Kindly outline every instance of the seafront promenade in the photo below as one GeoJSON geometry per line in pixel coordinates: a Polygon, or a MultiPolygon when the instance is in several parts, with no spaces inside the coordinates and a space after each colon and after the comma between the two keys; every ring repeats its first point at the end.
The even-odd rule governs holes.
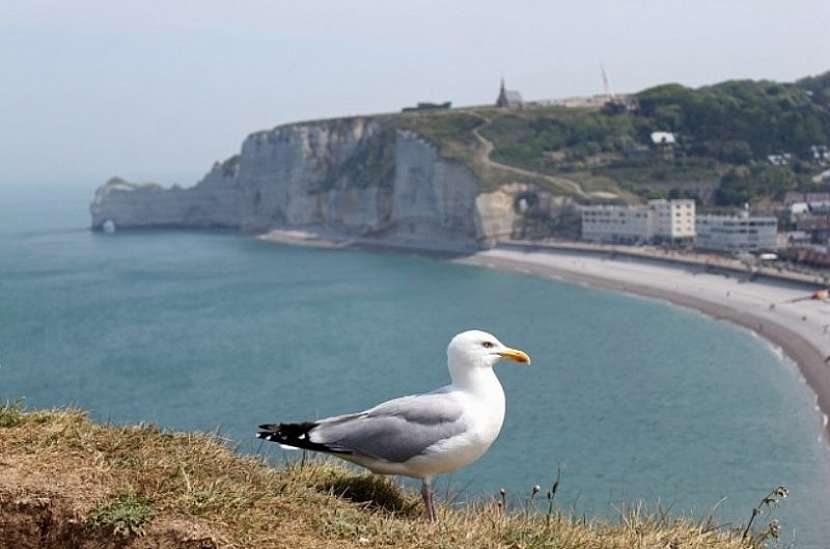
{"type": "Polygon", "coordinates": [[[699,268],[705,270],[723,270],[746,276],[764,277],[818,287],[826,287],[828,281],[826,277],[807,270],[799,271],[771,264],[753,263],[723,255],[712,254],[689,250],[682,250],[652,246],[633,246],[589,243],[585,242],[552,240],[540,241],[512,240],[501,240],[498,247],[502,248],[529,251],[547,250],[554,252],[581,252],[671,262],[699,268]]]}

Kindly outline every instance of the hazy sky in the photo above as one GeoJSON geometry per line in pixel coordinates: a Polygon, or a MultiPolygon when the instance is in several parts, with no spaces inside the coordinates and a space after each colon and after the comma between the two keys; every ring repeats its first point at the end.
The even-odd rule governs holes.
{"type": "Polygon", "coordinates": [[[669,80],[695,86],[732,78],[766,78],[787,81],[830,69],[830,0],[550,1],[296,1],[130,1],[0,0],[0,182],[58,182],[99,184],[111,175],[192,184],[213,162],[237,152],[244,136],[253,131],[303,119],[397,110],[420,100],[451,101],[457,105],[493,102],[501,75],[528,99],[591,94],[601,92],[600,62],[604,63],[616,91],[634,91],[669,80]]]}

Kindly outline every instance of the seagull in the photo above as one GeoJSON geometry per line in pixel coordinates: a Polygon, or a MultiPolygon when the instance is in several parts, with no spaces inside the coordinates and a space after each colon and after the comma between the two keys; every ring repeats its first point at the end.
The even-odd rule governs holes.
{"type": "Polygon", "coordinates": [[[310,421],[261,425],[257,437],[285,447],[323,452],[362,466],[377,474],[408,476],[422,481],[421,493],[430,523],[436,521],[432,487],[435,476],[453,471],[472,463],[481,457],[496,439],[501,429],[505,413],[505,393],[492,367],[503,357],[529,366],[531,359],[525,352],[505,346],[493,334],[472,329],[456,335],[447,346],[447,360],[451,383],[432,392],[401,397],[385,402],[365,411],[310,421]]]}

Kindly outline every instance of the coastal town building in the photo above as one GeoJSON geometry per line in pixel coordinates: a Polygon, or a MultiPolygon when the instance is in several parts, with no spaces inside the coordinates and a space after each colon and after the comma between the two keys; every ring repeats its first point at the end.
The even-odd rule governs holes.
{"type": "Polygon", "coordinates": [[[795,225],[799,231],[809,235],[809,242],[816,244],[826,244],[830,235],[830,193],[822,192],[809,193],[789,192],[784,197],[785,208],[781,209],[779,213],[788,217],[790,223],[795,225]]]}
{"type": "Polygon", "coordinates": [[[701,215],[696,218],[696,247],[700,249],[732,253],[766,251],[778,249],[777,217],[770,217],[752,216],[747,212],[743,212],[739,215],[701,215]]]}
{"type": "Polygon", "coordinates": [[[810,210],[808,202],[795,202],[789,205],[788,211],[791,223],[795,223],[801,218],[810,214],[810,210]]]}
{"type": "Polygon", "coordinates": [[[798,231],[809,235],[809,242],[816,244],[827,244],[830,240],[830,215],[811,214],[813,215],[800,215],[796,221],[796,227],[798,231]]]}
{"type": "Polygon", "coordinates": [[[500,91],[496,101],[496,107],[504,107],[521,108],[524,104],[521,94],[515,90],[510,90],[506,89],[504,78],[502,78],[501,81],[500,91]]]}
{"type": "Polygon", "coordinates": [[[775,166],[786,166],[790,164],[792,160],[792,153],[779,153],[777,154],[772,154],[767,156],[769,163],[775,166]]]}
{"type": "Polygon", "coordinates": [[[788,207],[795,203],[807,203],[807,204],[819,202],[830,202],[830,193],[824,192],[811,192],[803,193],[805,192],[788,191],[784,198],[784,204],[788,207]]]}
{"type": "Polygon", "coordinates": [[[452,106],[452,102],[448,101],[443,103],[425,102],[418,102],[416,106],[412,107],[404,107],[401,112],[410,112],[431,111],[450,110],[452,106]]]}
{"type": "Polygon", "coordinates": [[[611,100],[607,94],[597,94],[589,96],[578,96],[559,98],[543,99],[526,103],[541,106],[554,106],[568,108],[576,108],[580,109],[589,108],[598,109],[607,108],[609,112],[613,113],[632,112],[637,110],[638,106],[634,97],[630,95],[623,95],[615,94],[611,100]]]}
{"type": "Polygon", "coordinates": [[[582,208],[582,236],[585,240],[604,243],[627,243],[631,244],[668,241],[672,242],[689,241],[695,238],[695,200],[683,199],[681,200],[652,200],[642,206],[626,206],[608,205],[590,206],[582,208]]]}
{"type": "Polygon", "coordinates": [[[675,242],[682,241],[690,241],[694,239],[696,234],[695,224],[696,214],[695,201],[691,199],[677,199],[675,200],[655,200],[649,201],[649,206],[655,213],[655,226],[654,235],[659,239],[675,242]]]}
{"type": "Polygon", "coordinates": [[[674,134],[670,132],[656,131],[649,134],[653,145],[673,145],[677,142],[674,134]]]}
{"type": "Polygon", "coordinates": [[[812,155],[813,161],[821,165],[825,165],[830,164],[830,148],[826,145],[811,145],[810,150],[812,155]]]}
{"type": "Polygon", "coordinates": [[[677,143],[677,138],[675,134],[671,132],[659,131],[655,131],[650,134],[650,138],[653,150],[658,157],[668,160],[674,157],[674,148],[677,143]]]}
{"type": "Polygon", "coordinates": [[[649,240],[650,235],[648,218],[649,214],[647,206],[640,206],[599,205],[582,208],[581,215],[582,239],[600,243],[614,243],[631,244],[644,243],[649,240]]]}

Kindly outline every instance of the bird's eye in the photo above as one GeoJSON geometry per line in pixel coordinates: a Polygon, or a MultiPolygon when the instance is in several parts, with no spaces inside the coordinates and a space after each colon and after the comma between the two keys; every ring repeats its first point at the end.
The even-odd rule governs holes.
{"type": "Polygon", "coordinates": [[[485,348],[490,348],[494,347],[494,345],[493,343],[488,341],[484,341],[481,345],[485,348]]]}

